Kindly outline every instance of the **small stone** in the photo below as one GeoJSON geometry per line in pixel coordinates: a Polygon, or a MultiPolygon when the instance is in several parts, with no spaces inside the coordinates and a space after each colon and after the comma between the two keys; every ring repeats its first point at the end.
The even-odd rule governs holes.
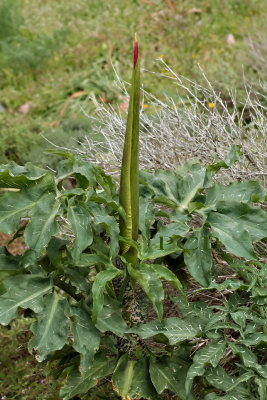
{"type": "Polygon", "coordinates": [[[234,34],[228,34],[226,38],[227,43],[231,45],[235,43],[235,39],[233,35],[234,34]]]}
{"type": "Polygon", "coordinates": [[[22,105],[18,108],[18,112],[24,114],[28,114],[30,111],[31,107],[29,103],[26,103],[22,105]]]}

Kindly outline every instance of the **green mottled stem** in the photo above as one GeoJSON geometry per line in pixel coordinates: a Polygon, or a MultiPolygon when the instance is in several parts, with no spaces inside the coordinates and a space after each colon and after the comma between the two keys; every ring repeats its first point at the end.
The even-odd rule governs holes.
{"type": "Polygon", "coordinates": [[[53,278],[53,283],[58,287],[67,293],[77,301],[83,300],[84,298],[85,297],[81,294],[76,294],[76,290],[75,289],[72,285],[68,284],[60,279],[56,277],[53,278]]]}
{"type": "Polygon", "coordinates": [[[56,277],[54,277],[53,280],[53,282],[55,285],[66,293],[70,295],[73,299],[77,301],[77,302],[82,301],[82,306],[85,311],[89,314],[91,315],[92,314],[90,310],[85,301],[87,299],[80,293],[76,294],[75,288],[72,285],[68,284],[65,282],[56,277]]]}
{"type": "MultiPolygon", "coordinates": [[[[123,152],[121,173],[120,182],[120,203],[126,213],[126,221],[120,217],[120,232],[123,237],[136,241],[138,237],[139,219],[139,119],[140,97],[140,64],[138,54],[138,45],[136,40],[135,44],[134,61],[134,67],[132,77],[132,84],[131,88],[125,139],[123,152]]],[[[132,247],[124,242],[120,242],[121,253],[125,255],[127,261],[134,264],[138,262],[137,257],[136,250],[132,247]]]]}

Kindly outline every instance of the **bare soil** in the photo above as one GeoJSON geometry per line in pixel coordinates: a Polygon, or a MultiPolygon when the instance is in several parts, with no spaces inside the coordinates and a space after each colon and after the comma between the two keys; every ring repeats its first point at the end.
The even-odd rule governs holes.
{"type": "Polygon", "coordinates": [[[9,252],[13,255],[22,255],[25,250],[25,243],[24,243],[22,238],[18,238],[14,240],[11,244],[8,244],[11,239],[12,239],[14,235],[13,234],[9,235],[4,234],[0,232],[0,246],[6,246],[9,252]]]}

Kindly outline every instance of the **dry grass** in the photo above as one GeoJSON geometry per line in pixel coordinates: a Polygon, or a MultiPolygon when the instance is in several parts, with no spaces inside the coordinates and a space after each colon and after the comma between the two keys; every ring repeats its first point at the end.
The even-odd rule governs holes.
{"type": "MultiPolygon", "coordinates": [[[[160,60],[166,70],[165,77],[171,80],[177,89],[177,98],[166,97],[165,102],[159,99],[143,90],[143,99],[140,120],[141,131],[140,150],[140,163],[141,169],[147,168],[152,171],[159,168],[175,170],[176,167],[184,163],[187,159],[196,158],[205,163],[211,163],[215,157],[220,160],[224,158],[234,143],[242,146],[243,155],[238,163],[228,170],[224,170],[219,174],[219,179],[224,182],[231,180],[245,180],[249,179],[258,180],[265,185],[267,177],[266,168],[267,143],[266,106],[267,98],[264,93],[264,83],[261,92],[255,90],[244,80],[245,98],[241,99],[236,98],[234,91],[229,92],[229,101],[224,100],[202,72],[206,85],[204,86],[178,75],[164,61],[160,60]]],[[[126,121],[125,114],[120,108],[116,109],[112,105],[99,102],[93,97],[96,112],[87,116],[95,122],[92,134],[88,135],[71,150],[79,154],[85,159],[102,166],[106,171],[116,177],[119,173],[126,121]]],[[[119,85],[127,102],[128,98],[127,85],[117,76],[119,85]]]]}

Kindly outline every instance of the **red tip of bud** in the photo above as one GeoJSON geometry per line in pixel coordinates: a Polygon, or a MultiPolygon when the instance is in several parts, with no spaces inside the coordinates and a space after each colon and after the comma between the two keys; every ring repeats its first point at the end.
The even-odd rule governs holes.
{"type": "Polygon", "coordinates": [[[135,40],[134,55],[134,68],[135,68],[138,58],[138,46],[137,35],[135,32],[135,40]]]}

